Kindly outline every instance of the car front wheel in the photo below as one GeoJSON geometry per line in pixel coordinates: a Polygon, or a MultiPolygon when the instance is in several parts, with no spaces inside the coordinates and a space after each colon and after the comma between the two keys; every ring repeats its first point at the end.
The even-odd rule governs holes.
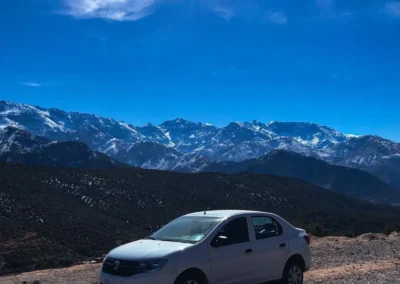
{"type": "Polygon", "coordinates": [[[207,284],[207,282],[204,276],[200,273],[196,271],[189,271],[180,275],[174,284],[207,284]]]}
{"type": "Polygon", "coordinates": [[[285,284],[302,284],[303,282],[303,271],[300,265],[297,264],[293,262],[294,263],[288,263],[285,268],[283,275],[282,283],[285,284]]]}

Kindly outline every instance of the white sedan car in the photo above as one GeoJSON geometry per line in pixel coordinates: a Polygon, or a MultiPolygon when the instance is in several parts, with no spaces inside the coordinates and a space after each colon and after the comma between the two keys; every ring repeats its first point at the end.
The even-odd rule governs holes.
{"type": "Polygon", "coordinates": [[[126,244],[112,250],[105,258],[100,274],[100,284],[253,284],[282,279],[284,284],[303,284],[303,272],[310,267],[311,259],[309,245],[310,239],[304,230],[296,228],[280,217],[271,213],[252,211],[228,210],[191,213],[176,219],[145,239],[126,244]]]}

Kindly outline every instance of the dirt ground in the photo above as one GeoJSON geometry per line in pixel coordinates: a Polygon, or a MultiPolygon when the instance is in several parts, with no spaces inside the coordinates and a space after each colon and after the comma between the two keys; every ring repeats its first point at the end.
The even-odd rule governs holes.
{"type": "MultiPolygon", "coordinates": [[[[313,258],[312,269],[305,274],[305,284],[327,283],[344,284],[360,283],[379,284],[400,284],[400,234],[393,233],[389,236],[378,234],[368,234],[355,238],[336,237],[312,238],[312,246],[311,244],[313,258]]],[[[67,268],[37,271],[10,276],[0,277],[0,284],[6,284],[23,283],[48,284],[52,283],[79,284],[87,283],[91,284],[98,283],[97,278],[97,274],[100,268],[100,264],[85,264],[67,268]]]]}

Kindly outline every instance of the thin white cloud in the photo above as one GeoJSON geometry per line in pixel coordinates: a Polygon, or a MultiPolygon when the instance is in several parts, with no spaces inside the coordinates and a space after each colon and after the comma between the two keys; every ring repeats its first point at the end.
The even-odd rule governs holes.
{"type": "Polygon", "coordinates": [[[400,2],[393,1],[385,4],[385,9],[386,13],[387,13],[392,16],[398,18],[400,18],[400,2]]]}
{"type": "Polygon", "coordinates": [[[117,21],[135,21],[145,17],[152,13],[152,7],[156,4],[156,0],[64,0],[67,7],[66,14],[79,18],[99,18],[117,21]]]}
{"type": "Polygon", "coordinates": [[[286,24],[288,23],[288,19],[285,13],[283,12],[273,11],[271,11],[267,13],[267,21],[276,24],[286,24]]]}
{"type": "Polygon", "coordinates": [[[37,82],[23,82],[19,84],[21,84],[21,85],[29,87],[40,87],[43,85],[37,82]]]}
{"type": "Polygon", "coordinates": [[[235,14],[232,8],[228,7],[218,6],[220,5],[213,7],[212,10],[219,16],[224,19],[228,21],[234,17],[235,15],[235,14]]]}

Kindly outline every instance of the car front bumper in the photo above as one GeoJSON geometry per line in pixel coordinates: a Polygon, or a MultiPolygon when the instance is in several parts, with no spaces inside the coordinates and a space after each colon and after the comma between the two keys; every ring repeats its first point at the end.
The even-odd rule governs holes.
{"type": "Polygon", "coordinates": [[[175,279],[171,277],[168,273],[160,273],[163,271],[158,271],[160,272],[155,272],[135,275],[131,277],[124,277],[116,276],[104,273],[105,272],[100,272],[99,277],[99,283],[102,284],[174,284],[175,279]]]}

